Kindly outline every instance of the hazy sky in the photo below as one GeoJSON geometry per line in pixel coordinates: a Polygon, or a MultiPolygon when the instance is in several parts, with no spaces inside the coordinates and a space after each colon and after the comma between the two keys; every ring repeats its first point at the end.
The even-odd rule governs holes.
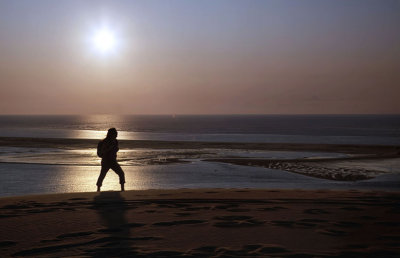
{"type": "Polygon", "coordinates": [[[240,114],[259,113],[263,114],[346,113],[400,113],[400,0],[314,0],[238,1],[232,0],[120,1],[0,0],[0,114],[89,114],[93,113],[130,114],[240,114]],[[115,48],[105,54],[94,47],[92,39],[97,30],[106,27],[115,36],[115,48]]]}

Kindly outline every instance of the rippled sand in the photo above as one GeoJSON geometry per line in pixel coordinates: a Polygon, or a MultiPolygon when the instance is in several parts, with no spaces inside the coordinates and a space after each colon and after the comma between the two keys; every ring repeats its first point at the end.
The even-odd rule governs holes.
{"type": "Polygon", "coordinates": [[[149,257],[181,256],[188,257],[246,257],[251,256],[266,257],[398,257],[400,253],[398,246],[400,240],[399,203],[400,193],[392,193],[364,191],[327,191],[223,189],[183,189],[179,190],[157,190],[118,192],[82,193],[16,197],[12,198],[0,198],[0,256],[63,257],[67,256],[126,257],[130,256],[149,257]]]}

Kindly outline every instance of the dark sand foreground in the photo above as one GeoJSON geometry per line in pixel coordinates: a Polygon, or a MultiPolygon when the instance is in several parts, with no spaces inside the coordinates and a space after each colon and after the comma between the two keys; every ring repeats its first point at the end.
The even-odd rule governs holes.
{"type": "Polygon", "coordinates": [[[79,193],[0,198],[0,257],[16,256],[51,257],[77,256],[84,257],[155,257],[175,256],[196,257],[246,257],[250,256],[275,257],[400,257],[400,193],[351,191],[332,191],[217,189],[160,190],[90,193],[79,193]]]}

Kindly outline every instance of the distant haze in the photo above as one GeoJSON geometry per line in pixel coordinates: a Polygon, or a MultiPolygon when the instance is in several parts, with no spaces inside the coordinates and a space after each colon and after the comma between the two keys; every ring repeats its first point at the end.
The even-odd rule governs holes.
{"type": "Polygon", "coordinates": [[[372,0],[258,1],[254,0],[150,1],[106,1],[0,0],[0,114],[230,114],[299,114],[400,113],[400,0],[372,0]],[[115,34],[116,46],[111,53],[97,53],[90,44],[90,36],[96,28],[105,25],[115,34]]]}

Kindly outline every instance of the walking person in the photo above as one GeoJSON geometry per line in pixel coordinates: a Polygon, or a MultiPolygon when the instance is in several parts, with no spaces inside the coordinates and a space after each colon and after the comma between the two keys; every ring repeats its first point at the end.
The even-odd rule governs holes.
{"type": "Polygon", "coordinates": [[[99,142],[97,149],[97,155],[102,158],[101,163],[101,171],[98,179],[96,184],[97,186],[97,192],[99,192],[103,181],[106,175],[110,168],[119,176],[119,182],[121,186],[121,191],[124,191],[125,178],[125,174],[120,166],[117,161],[117,153],[119,150],[117,138],[118,134],[117,130],[114,128],[109,128],[106,138],[99,142]]]}

